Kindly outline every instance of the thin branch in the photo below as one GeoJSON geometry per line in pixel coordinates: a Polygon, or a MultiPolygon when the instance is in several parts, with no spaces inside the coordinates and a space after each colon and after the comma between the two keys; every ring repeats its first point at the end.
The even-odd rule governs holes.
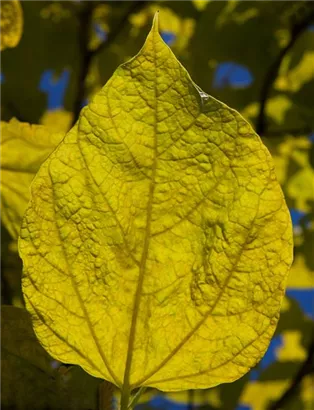
{"type": "Polygon", "coordinates": [[[80,67],[80,72],[78,76],[77,89],[77,96],[74,105],[72,126],[75,124],[79,116],[81,110],[81,106],[85,95],[85,83],[86,79],[89,69],[92,56],[88,48],[90,30],[91,28],[94,5],[92,1],[85,6],[79,15],[79,43],[81,56],[80,67]]]}
{"type": "Polygon", "coordinates": [[[194,402],[194,390],[189,390],[188,393],[188,410],[193,410],[195,409],[194,402]]]}
{"type": "Polygon", "coordinates": [[[310,126],[305,126],[304,128],[292,129],[280,129],[276,131],[277,130],[267,130],[263,133],[262,137],[281,137],[289,135],[296,137],[300,137],[309,135],[310,134],[314,131],[310,126]]]}
{"type": "Polygon", "coordinates": [[[288,388],[283,394],[276,402],[269,406],[268,410],[280,410],[284,408],[284,407],[295,394],[304,377],[314,372],[314,338],[313,338],[308,350],[308,355],[306,359],[288,388]]]}
{"type": "Polygon", "coordinates": [[[272,89],[273,84],[277,77],[282,62],[284,58],[293,46],[298,38],[303,33],[314,17],[314,10],[305,17],[305,18],[294,26],[291,33],[291,38],[287,45],[282,49],[280,53],[276,59],[270,67],[267,74],[263,85],[261,90],[260,101],[260,107],[259,114],[257,120],[256,127],[256,131],[259,135],[263,135],[267,132],[266,109],[266,105],[272,89]]]}
{"type": "Polygon", "coordinates": [[[139,11],[149,2],[147,1],[132,1],[130,6],[126,13],[123,15],[119,23],[116,27],[114,27],[112,31],[109,32],[108,36],[106,41],[101,43],[97,48],[91,51],[92,56],[94,56],[98,54],[104,50],[105,49],[109,48],[112,43],[114,43],[114,42],[120,33],[124,26],[128,21],[130,16],[134,13],[139,11]]]}
{"type": "Polygon", "coordinates": [[[106,41],[102,42],[95,50],[89,50],[88,47],[90,28],[92,22],[93,6],[92,0],[88,8],[87,6],[80,16],[80,44],[82,60],[81,61],[81,71],[78,79],[77,90],[77,97],[75,102],[72,126],[76,123],[80,113],[83,100],[85,96],[85,88],[86,78],[88,74],[92,58],[112,45],[129,19],[130,15],[140,10],[146,5],[147,1],[133,1],[127,11],[122,17],[120,21],[109,33],[106,41]]]}
{"type": "Polygon", "coordinates": [[[1,283],[1,304],[10,305],[12,304],[12,299],[11,290],[7,279],[6,276],[3,271],[4,270],[2,266],[1,283]]]}

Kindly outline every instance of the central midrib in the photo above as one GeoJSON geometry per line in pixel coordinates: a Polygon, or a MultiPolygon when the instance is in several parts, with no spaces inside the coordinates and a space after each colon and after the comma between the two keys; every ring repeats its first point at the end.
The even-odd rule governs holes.
{"type": "MultiPolygon", "coordinates": [[[[154,122],[154,154],[152,168],[152,175],[149,190],[147,206],[147,210],[146,229],[143,247],[143,251],[139,268],[139,277],[136,291],[134,299],[133,311],[131,324],[125,369],[123,382],[122,391],[127,391],[130,387],[130,373],[132,364],[133,352],[137,322],[144,279],[150,240],[151,236],[151,224],[153,201],[157,163],[157,88],[156,79],[157,75],[156,56],[156,51],[154,46],[154,61],[155,75],[154,92],[155,106],[154,113],[155,117],[154,122]]],[[[155,46],[155,31],[153,31],[153,43],[155,46]]]]}

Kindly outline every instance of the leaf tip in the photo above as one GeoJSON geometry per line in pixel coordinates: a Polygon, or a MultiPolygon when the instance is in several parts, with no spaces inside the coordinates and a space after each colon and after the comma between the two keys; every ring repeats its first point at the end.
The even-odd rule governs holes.
{"type": "Polygon", "coordinates": [[[152,28],[152,32],[158,33],[159,35],[159,9],[155,14],[153,20],[152,28]]]}

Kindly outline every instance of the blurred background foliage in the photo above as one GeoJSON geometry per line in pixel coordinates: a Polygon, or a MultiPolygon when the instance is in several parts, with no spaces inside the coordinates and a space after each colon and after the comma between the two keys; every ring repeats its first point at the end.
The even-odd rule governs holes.
{"type": "MultiPolygon", "coordinates": [[[[111,76],[116,68],[139,51],[149,30],[155,10],[159,10],[161,35],[187,69],[195,82],[205,91],[242,113],[261,137],[273,156],[279,181],[284,191],[294,226],[295,257],[277,331],[264,358],[255,369],[235,383],[221,385],[211,389],[168,394],[148,389],[142,396],[136,410],[276,410],[309,410],[314,408],[313,377],[314,344],[313,340],[314,292],[314,1],[31,1],[2,1],[1,20],[1,117],[4,122],[14,117],[21,121],[48,125],[52,131],[66,132],[76,120],[80,110],[111,76]],[[19,43],[5,33],[11,28],[20,39],[19,43]],[[7,3],[16,3],[15,11],[6,10],[7,3]]],[[[1,286],[2,304],[16,306],[10,309],[2,307],[2,404],[4,409],[94,409],[107,407],[102,398],[109,388],[75,366],[66,367],[50,358],[41,348],[33,334],[30,322],[23,308],[21,289],[22,264],[18,256],[16,242],[2,225],[1,236],[1,253],[2,269],[1,286]]]]}

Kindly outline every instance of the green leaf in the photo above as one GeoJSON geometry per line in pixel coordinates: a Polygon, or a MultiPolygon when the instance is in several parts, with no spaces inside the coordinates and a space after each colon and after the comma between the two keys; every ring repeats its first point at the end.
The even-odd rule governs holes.
{"type": "Polygon", "coordinates": [[[31,125],[27,123],[22,123],[14,118],[9,122],[1,122],[1,213],[2,221],[12,236],[17,239],[19,232],[22,218],[30,198],[30,185],[34,177],[40,166],[61,140],[65,133],[57,132],[52,133],[47,127],[40,125],[31,125]]]}
{"type": "Polygon", "coordinates": [[[1,385],[2,389],[1,396],[1,405],[10,407],[19,410],[37,409],[41,410],[45,408],[54,409],[85,409],[96,408],[97,389],[100,381],[91,377],[75,366],[66,372],[63,376],[53,364],[53,360],[39,343],[34,333],[28,312],[24,309],[11,306],[1,306],[1,312],[2,331],[1,336],[2,349],[1,372],[2,376],[1,385]]]}
{"type": "Polygon", "coordinates": [[[142,385],[170,391],[209,387],[238,379],[259,361],[264,354],[276,327],[288,272],[292,259],[292,230],[290,218],[269,152],[247,122],[235,111],[205,93],[197,86],[160,37],[156,21],[141,51],[132,59],[118,68],[110,80],[81,113],[79,120],[40,169],[32,185],[32,197],[24,218],[19,246],[24,265],[23,289],[27,307],[33,317],[35,332],[48,352],[58,360],[78,364],[91,374],[110,381],[122,389],[122,407],[126,408],[130,391],[142,385]]]}
{"type": "Polygon", "coordinates": [[[0,49],[1,51],[7,48],[11,48],[17,46],[21,38],[23,29],[23,13],[20,1],[16,0],[9,0],[11,1],[1,0],[1,16],[0,20],[1,28],[1,40],[0,49]]]}
{"type": "Polygon", "coordinates": [[[2,331],[1,335],[2,353],[1,367],[2,381],[1,404],[4,406],[14,405],[16,409],[31,408],[37,409],[44,408],[49,404],[49,399],[46,395],[38,394],[38,391],[48,393],[53,387],[53,369],[50,364],[53,359],[46,352],[38,342],[33,330],[28,312],[24,309],[18,308],[11,306],[1,306],[1,313],[2,331]]]}
{"type": "Polygon", "coordinates": [[[71,1],[55,3],[33,1],[35,2],[22,1],[25,32],[19,46],[9,51],[4,52],[1,64],[1,68],[4,78],[1,89],[2,120],[8,120],[14,116],[32,123],[40,124],[40,118],[45,115],[46,110],[55,108],[49,104],[49,93],[58,91],[58,84],[65,70],[68,69],[71,73],[66,91],[63,96],[57,92],[58,97],[57,106],[69,112],[73,110],[80,67],[80,46],[77,40],[79,19],[78,18],[80,3],[71,1]],[[49,83],[44,81],[46,76],[50,77],[49,83]],[[20,74],[23,67],[23,75],[20,74]],[[51,43],[51,47],[46,46],[51,43]]]}

